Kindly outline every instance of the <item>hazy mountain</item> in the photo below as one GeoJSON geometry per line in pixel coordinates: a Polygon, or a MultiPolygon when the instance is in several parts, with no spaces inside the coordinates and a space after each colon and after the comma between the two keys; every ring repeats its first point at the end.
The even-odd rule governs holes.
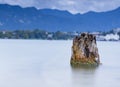
{"type": "Polygon", "coordinates": [[[15,5],[17,6],[13,6],[6,4],[0,4],[0,29],[10,30],[23,29],[42,29],[50,31],[56,31],[60,30],[61,31],[106,31],[111,29],[120,27],[120,8],[118,8],[114,10],[106,12],[102,12],[96,13],[98,12],[91,12],[93,11],[83,14],[72,14],[67,11],[63,11],[50,9],[41,9],[39,10],[33,7],[22,8],[22,7],[15,5]]]}

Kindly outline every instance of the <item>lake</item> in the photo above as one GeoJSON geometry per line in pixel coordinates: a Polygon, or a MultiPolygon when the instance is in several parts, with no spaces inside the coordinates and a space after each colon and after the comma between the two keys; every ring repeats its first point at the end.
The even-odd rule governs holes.
{"type": "Polygon", "coordinates": [[[89,69],[83,68],[72,68],[70,65],[71,51],[72,41],[68,40],[69,41],[65,41],[59,40],[60,41],[55,40],[51,41],[47,40],[0,40],[0,87],[120,87],[120,42],[97,42],[98,47],[102,64],[99,67],[95,68],[87,68],[89,69]]]}

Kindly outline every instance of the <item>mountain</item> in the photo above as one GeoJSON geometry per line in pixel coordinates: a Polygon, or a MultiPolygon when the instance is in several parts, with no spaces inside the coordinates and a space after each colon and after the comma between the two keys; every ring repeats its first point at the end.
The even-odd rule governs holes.
{"type": "Polygon", "coordinates": [[[49,31],[59,31],[57,30],[64,31],[82,31],[80,32],[87,31],[107,31],[111,29],[120,27],[120,8],[115,9],[115,10],[104,12],[93,12],[91,11],[87,13],[83,14],[71,14],[71,13],[67,11],[63,11],[54,9],[37,9],[33,7],[29,7],[23,8],[19,6],[15,5],[14,6],[6,4],[0,4],[0,29],[3,30],[10,30],[27,29],[41,29],[49,31]]]}

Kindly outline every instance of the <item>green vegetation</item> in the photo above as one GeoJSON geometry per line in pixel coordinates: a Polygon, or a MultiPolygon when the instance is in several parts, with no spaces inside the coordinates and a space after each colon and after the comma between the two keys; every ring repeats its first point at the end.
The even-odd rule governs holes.
{"type": "Polygon", "coordinates": [[[7,31],[0,31],[0,38],[3,39],[40,39],[47,40],[45,39],[53,40],[51,39],[56,40],[64,40],[71,39],[75,36],[71,34],[73,33],[69,32],[63,32],[59,31],[55,32],[49,32],[42,30],[36,29],[34,30],[21,30],[7,31]]]}
{"type": "MultiPolygon", "coordinates": [[[[0,33],[0,39],[34,39],[49,40],[69,40],[70,38],[70,40],[74,38],[76,36],[81,34],[81,32],[64,32],[60,31],[52,32],[45,31],[45,30],[36,29],[34,30],[1,30],[0,33]]],[[[119,35],[120,38],[120,30],[110,30],[112,31],[100,32],[100,31],[96,33],[92,32],[88,32],[88,33],[92,33],[97,36],[97,40],[99,40],[100,36],[106,36],[108,34],[115,34],[119,35]]],[[[106,40],[104,38],[101,40],[106,40]]]]}

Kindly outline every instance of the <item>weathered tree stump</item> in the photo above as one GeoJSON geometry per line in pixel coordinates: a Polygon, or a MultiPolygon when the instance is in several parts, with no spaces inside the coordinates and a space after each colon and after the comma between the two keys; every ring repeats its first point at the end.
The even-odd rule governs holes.
{"type": "Polygon", "coordinates": [[[72,66],[98,66],[100,63],[99,55],[96,41],[96,37],[94,35],[86,33],[82,33],[80,36],[76,36],[73,40],[72,52],[71,61],[70,62],[72,66]]]}

